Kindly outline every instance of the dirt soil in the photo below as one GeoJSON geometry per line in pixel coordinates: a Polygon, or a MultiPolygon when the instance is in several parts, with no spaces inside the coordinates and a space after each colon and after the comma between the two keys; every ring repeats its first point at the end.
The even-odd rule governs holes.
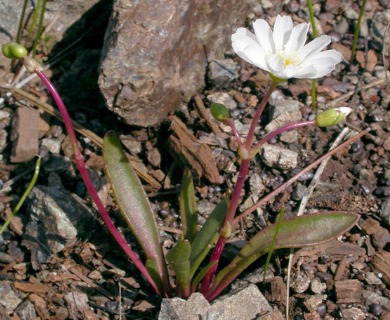
{"type": "MultiPolygon", "coordinates": [[[[332,74],[318,81],[318,110],[333,104],[349,106],[355,110],[344,125],[355,132],[371,127],[370,133],[348,148],[336,154],[328,163],[305,209],[310,212],[318,210],[343,210],[361,213],[361,218],[356,226],[339,239],[317,247],[297,250],[292,270],[289,319],[390,319],[390,238],[389,234],[390,196],[390,134],[389,86],[384,74],[389,62],[382,53],[382,44],[369,37],[359,37],[357,59],[352,63],[342,62],[332,74]]],[[[30,244],[26,234],[31,213],[28,199],[8,228],[0,237],[0,291],[8,298],[0,303],[0,319],[120,319],[155,319],[161,302],[114,242],[98,216],[74,167],[62,122],[54,117],[46,115],[39,138],[39,152],[42,156],[42,166],[37,185],[50,187],[54,184],[66,192],[76,193],[93,213],[97,222],[77,236],[77,241],[45,259],[30,244]],[[58,143],[61,147],[58,153],[51,152],[44,139],[58,143]]],[[[170,122],[166,120],[157,128],[133,128],[124,125],[104,107],[97,85],[97,70],[107,17],[103,12],[99,24],[85,31],[84,40],[48,71],[68,106],[72,118],[82,126],[101,137],[109,130],[114,130],[120,135],[133,161],[144,165],[143,181],[157,218],[165,247],[169,248],[177,240],[180,225],[177,198],[182,170],[167,146],[170,122]]],[[[254,107],[261,99],[269,83],[267,76],[227,51],[226,57],[233,58],[240,67],[238,76],[222,89],[215,87],[211,81],[205,90],[176,113],[197,139],[209,145],[217,162],[217,168],[224,183],[211,185],[204,177],[197,180],[197,196],[205,212],[229,191],[238,167],[233,139],[225,133],[224,146],[198,109],[209,106],[208,96],[216,92],[228,93],[237,106],[232,113],[235,120],[244,125],[250,121],[254,107]]],[[[16,163],[11,161],[13,118],[18,107],[27,106],[38,109],[41,102],[52,103],[41,83],[34,79],[21,89],[39,100],[37,104],[16,94],[6,95],[9,90],[1,89],[4,100],[0,109],[10,116],[1,120],[0,125],[6,134],[0,165],[0,223],[7,218],[25,190],[32,176],[34,161],[16,163]]],[[[257,155],[250,168],[249,176],[259,175],[263,184],[261,191],[264,196],[326,152],[342,130],[342,126],[326,129],[311,128],[299,130],[297,138],[287,143],[278,138],[270,142],[299,153],[298,169],[283,170],[265,165],[263,158],[257,155]]],[[[284,205],[286,218],[295,215],[300,206],[299,190],[308,186],[315,170],[286,191],[270,201],[255,215],[249,216],[234,234],[234,240],[245,240],[267,224],[274,222],[280,209],[284,205]]],[[[317,17],[322,23],[323,32],[335,38],[344,56],[350,54],[354,24],[346,18],[347,13],[335,8],[330,0],[318,3],[320,9],[317,17]],[[343,21],[348,23],[345,32],[332,29],[333,25],[340,26],[343,21]]],[[[264,283],[255,281],[270,303],[286,314],[286,277],[289,251],[280,250],[273,254],[269,271],[272,276],[264,283]]],[[[108,209],[120,226],[116,206],[105,182],[101,149],[88,134],[79,134],[82,150],[108,209]]],[[[310,81],[292,80],[278,87],[279,95],[302,102],[302,118],[309,119],[314,113],[310,106],[310,81]]],[[[302,20],[299,14],[302,6],[294,0],[283,6],[269,6],[261,17],[267,20],[278,13],[291,14],[296,24],[302,20]]],[[[69,33],[63,42],[56,44],[48,57],[41,55],[42,59],[51,59],[70,43],[74,42],[76,35],[69,33]]],[[[385,9],[385,2],[367,1],[367,19],[385,9]]],[[[241,278],[248,279],[261,272],[264,260],[258,260],[241,278]]],[[[121,230],[135,248],[136,242],[122,224],[121,230]]],[[[246,183],[246,197],[253,195],[253,182],[246,183]]],[[[261,122],[262,128],[270,121],[268,108],[261,122]]],[[[354,2],[349,9],[358,12],[359,6],[354,2]]],[[[254,14],[248,18],[248,25],[256,18],[254,14]]],[[[236,252],[237,248],[232,245],[228,252],[236,252]]],[[[261,129],[258,138],[265,132],[261,129]]]]}

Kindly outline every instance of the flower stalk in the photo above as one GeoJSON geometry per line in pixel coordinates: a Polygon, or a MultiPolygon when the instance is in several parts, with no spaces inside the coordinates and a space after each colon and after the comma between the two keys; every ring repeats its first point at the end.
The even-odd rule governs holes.
{"type": "Polygon", "coordinates": [[[35,67],[34,71],[48,89],[60,112],[71,143],[74,154],[74,160],[87,190],[95,204],[106,226],[118,244],[135,266],[142,274],[157,293],[159,293],[159,290],[150,276],[146,268],[138,257],[128,245],[111,220],[95,189],[89,176],[78,144],[77,139],[68,111],[55,87],[42,71],[35,67]]]}
{"type": "MultiPolygon", "coordinates": [[[[265,136],[252,147],[255,137],[255,128],[272,93],[280,82],[291,77],[315,79],[322,76],[324,72],[328,73],[329,69],[333,70],[336,63],[341,62],[341,54],[333,49],[326,52],[320,52],[330,41],[330,37],[323,36],[305,46],[305,42],[309,24],[303,23],[293,28],[291,17],[282,17],[278,15],[276,19],[273,33],[266,21],[259,18],[254,24],[255,35],[243,28],[239,28],[236,33],[232,35],[232,45],[237,54],[245,60],[269,72],[273,81],[254,114],[245,142],[241,144],[241,140],[231,121],[223,120],[230,125],[239,145],[238,154],[241,159],[238,177],[221,230],[228,224],[232,224],[239,203],[251,160],[260,149],[263,144],[284,131],[316,124],[316,121],[306,121],[284,126],[265,136]],[[317,67],[312,63],[308,66],[306,59],[314,61],[320,58],[325,54],[329,58],[325,67],[317,67]]],[[[215,264],[207,273],[202,283],[201,291],[207,298],[212,286],[212,280],[218,267],[218,263],[227,239],[220,230],[219,238],[211,255],[210,262],[215,264]]]]}
{"type": "MultiPolygon", "coordinates": [[[[317,32],[316,28],[315,19],[314,15],[312,2],[311,0],[307,0],[308,9],[309,13],[310,21],[312,29],[312,33],[314,39],[315,38],[317,37],[317,32]]],[[[312,109],[315,110],[316,104],[316,80],[312,80],[311,85],[311,91],[312,105],[312,109]]]]}

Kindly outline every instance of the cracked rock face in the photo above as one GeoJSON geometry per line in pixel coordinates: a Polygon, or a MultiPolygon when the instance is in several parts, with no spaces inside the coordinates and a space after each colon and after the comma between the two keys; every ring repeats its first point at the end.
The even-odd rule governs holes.
{"type": "Polygon", "coordinates": [[[204,86],[207,62],[216,59],[221,59],[226,51],[230,49],[230,36],[243,23],[245,18],[251,11],[251,0],[242,1],[228,0],[195,1],[191,0],[153,0],[135,1],[119,0],[114,3],[112,15],[106,33],[100,68],[99,87],[106,101],[107,107],[122,118],[125,123],[144,127],[158,124],[172,111],[178,108],[182,101],[187,101],[204,86]]]}

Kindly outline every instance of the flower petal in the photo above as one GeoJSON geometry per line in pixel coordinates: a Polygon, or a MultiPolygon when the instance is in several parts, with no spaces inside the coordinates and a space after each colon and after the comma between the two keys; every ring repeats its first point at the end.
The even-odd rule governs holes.
{"type": "Polygon", "coordinates": [[[266,70],[265,55],[264,49],[260,45],[257,40],[254,34],[244,28],[240,28],[231,36],[233,50],[243,59],[248,62],[262,69],[266,70]]]}
{"type": "Polygon", "coordinates": [[[302,64],[303,65],[314,65],[318,63],[321,59],[326,59],[326,58],[334,60],[335,65],[343,60],[343,58],[340,52],[336,50],[333,49],[329,50],[328,50],[320,52],[306,59],[302,64]]]}
{"type": "Polygon", "coordinates": [[[317,72],[314,66],[311,65],[303,66],[300,65],[297,70],[294,76],[294,78],[303,79],[310,79],[314,76],[315,76],[317,72]]]}
{"type": "Polygon", "coordinates": [[[257,19],[253,24],[253,26],[257,40],[264,49],[267,54],[269,54],[273,52],[275,52],[275,47],[273,39],[273,34],[271,29],[269,25],[265,20],[261,19],[257,19]]]}
{"type": "Polygon", "coordinates": [[[301,53],[303,59],[310,58],[314,55],[318,53],[326,47],[331,41],[331,37],[330,37],[326,35],[319,36],[321,37],[316,38],[304,46],[301,53]]]}
{"type": "Polygon", "coordinates": [[[273,31],[273,38],[276,52],[279,51],[283,50],[284,45],[286,44],[290,36],[293,27],[293,23],[291,17],[289,16],[282,16],[278,15],[276,18],[273,31]]]}
{"type": "Polygon", "coordinates": [[[288,53],[297,52],[301,51],[305,43],[309,26],[309,24],[305,23],[301,23],[293,28],[289,39],[284,48],[285,51],[288,55],[288,53]]]}
{"type": "Polygon", "coordinates": [[[283,70],[283,63],[281,59],[275,54],[270,54],[272,55],[267,55],[265,58],[266,64],[270,72],[275,75],[280,74],[283,70]]]}
{"type": "Polygon", "coordinates": [[[309,66],[313,66],[316,70],[315,75],[307,78],[311,79],[316,79],[324,76],[334,70],[336,64],[342,61],[342,57],[341,53],[335,50],[328,50],[326,51],[317,53],[315,56],[305,61],[302,67],[309,66]]]}
{"type": "Polygon", "coordinates": [[[294,75],[297,73],[298,67],[294,65],[287,65],[280,74],[281,75],[275,75],[278,76],[279,78],[288,79],[293,77],[297,77],[294,75]]]}

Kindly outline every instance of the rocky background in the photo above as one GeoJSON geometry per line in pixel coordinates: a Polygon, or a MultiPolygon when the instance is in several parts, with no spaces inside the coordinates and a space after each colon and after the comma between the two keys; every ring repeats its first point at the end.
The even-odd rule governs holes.
{"type": "MultiPolygon", "coordinates": [[[[240,134],[245,135],[255,108],[269,84],[268,76],[236,57],[230,46],[230,37],[237,27],[248,26],[258,17],[271,21],[278,13],[291,15],[295,23],[308,22],[308,12],[305,0],[186,1],[168,0],[123,1],[97,0],[53,1],[47,3],[45,39],[39,48],[38,57],[48,68],[47,73],[55,83],[79,128],[80,143],[94,182],[109,211],[134,248],[136,243],[121,222],[104,176],[100,139],[109,129],[118,132],[135,169],[142,179],[156,214],[165,248],[169,248],[176,242],[179,232],[177,196],[183,168],[188,166],[196,177],[199,217],[199,224],[203,223],[222,195],[230,190],[237,175],[236,145],[228,128],[211,120],[208,109],[211,102],[222,102],[228,107],[240,134]]],[[[72,152],[62,124],[50,106],[51,101],[40,82],[34,79],[21,83],[27,77],[0,56],[0,152],[0,215],[3,221],[9,215],[30,181],[36,154],[42,155],[42,167],[37,184],[7,230],[0,237],[0,319],[120,319],[191,319],[200,316],[211,319],[282,319],[286,309],[286,274],[289,252],[275,251],[264,283],[262,277],[264,260],[259,260],[226,292],[227,296],[210,306],[201,296],[195,295],[187,302],[175,299],[162,301],[137,273],[113,242],[98,217],[72,162],[72,152]]],[[[313,0],[318,34],[329,34],[333,41],[331,47],[341,51],[345,59],[332,74],[317,83],[317,111],[333,106],[349,106],[355,110],[347,121],[350,132],[371,128],[370,134],[330,160],[306,208],[307,213],[317,210],[347,210],[363,213],[359,224],[343,237],[323,245],[298,251],[292,272],[289,319],[390,319],[390,234],[389,99],[390,11],[386,0],[368,0],[363,18],[355,61],[350,63],[352,38],[361,3],[353,1],[313,0]]],[[[288,132],[270,142],[253,161],[240,210],[244,210],[324,153],[343,130],[337,127],[324,130],[312,128],[288,132]]],[[[257,132],[258,138],[285,122],[313,118],[315,113],[311,108],[310,81],[292,80],[279,86],[272,96],[257,132]]],[[[230,259],[240,245],[261,228],[274,221],[281,207],[285,207],[287,218],[298,212],[315,170],[242,222],[242,229],[236,231],[224,258],[230,259]]],[[[10,41],[15,34],[23,1],[0,0],[0,43],[10,41]]]]}

